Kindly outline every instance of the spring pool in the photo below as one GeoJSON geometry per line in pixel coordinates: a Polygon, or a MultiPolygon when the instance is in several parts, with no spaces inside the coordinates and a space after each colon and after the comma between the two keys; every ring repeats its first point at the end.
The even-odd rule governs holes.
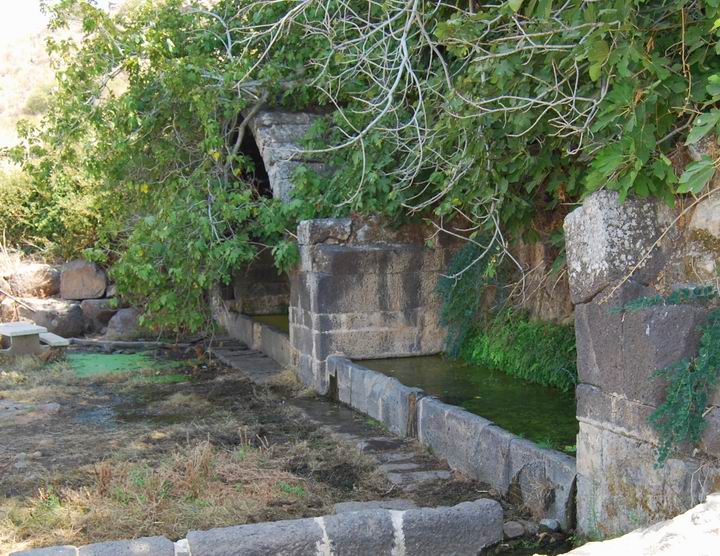
{"type": "Polygon", "coordinates": [[[576,406],[574,393],[536,384],[496,371],[439,356],[416,357],[366,360],[358,362],[368,368],[396,378],[406,386],[417,387],[449,404],[456,405],[492,421],[510,432],[533,441],[542,447],[555,449],[573,454],[579,427],[576,418],[576,406]]]}

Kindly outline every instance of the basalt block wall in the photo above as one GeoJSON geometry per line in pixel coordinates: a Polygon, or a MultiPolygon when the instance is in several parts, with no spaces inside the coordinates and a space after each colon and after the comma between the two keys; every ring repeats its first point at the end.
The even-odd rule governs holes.
{"type": "Polygon", "coordinates": [[[674,288],[703,284],[715,271],[718,255],[704,239],[719,231],[720,206],[713,219],[702,216],[710,211],[702,205],[680,227],[672,225],[677,213],[663,205],[645,200],[627,200],[621,204],[615,192],[598,192],[565,219],[565,233],[571,293],[574,302],[578,358],[577,414],[580,425],[577,447],[577,515],[579,532],[589,536],[612,536],[680,514],[720,488],[720,396],[716,392],[707,417],[708,425],[699,446],[683,448],[660,468],[655,467],[658,436],[646,419],[665,399],[665,384],[654,372],[682,358],[696,356],[700,333],[698,327],[705,323],[709,312],[699,305],[658,306],[634,312],[612,310],[638,297],[667,293],[674,288]]]}
{"type": "Polygon", "coordinates": [[[264,315],[285,313],[288,309],[290,294],[290,281],[287,274],[279,272],[275,266],[273,257],[269,249],[259,253],[255,260],[248,264],[240,267],[233,272],[231,284],[223,298],[230,303],[232,309],[238,313],[253,315],[264,315]]]}
{"type": "Polygon", "coordinates": [[[322,393],[328,393],[330,379],[326,363],[328,356],[338,354],[354,359],[421,355],[437,353],[443,349],[444,331],[439,322],[439,300],[435,293],[437,281],[455,250],[455,243],[440,237],[434,247],[426,247],[425,240],[429,231],[422,226],[409,225],[395,230],[376,218],[304,220],[298,227],[298,241],[300,252],[300,265],[291,277],[290,340],[298,355],[298,374],[305,384],[322,393]]]}

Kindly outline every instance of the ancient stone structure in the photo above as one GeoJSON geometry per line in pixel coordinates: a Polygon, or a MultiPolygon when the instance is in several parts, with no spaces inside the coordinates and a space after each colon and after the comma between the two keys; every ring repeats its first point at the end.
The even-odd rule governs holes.
{"type": "Polygon", "coordinates": [[[309,154],[301,152],[301,147],[300,143],[318,116],[310,113],[296,113],[273,110],[262,110],[250,118],[248,123],[266,170],[273,196],[284,201],[289,201],[289,192],[292,187],[291,177],[298,165],[304,164],[316,170],[322,169],[323,165],[309,154]]]}
{"type": "MultiPolygon", "coordinates": [[[[250,263],[239,268],[233,273],[230,287],[232,298],[231,308],[236,312],[248,315],[261,315],[287,313],[290,295],[290,285],[288,275],[277,270],[274,264],[274,260],[270,251],[266,250],[258,254],[257,258],[250,263]]],[[[226,295],[225,301],[231,301],[226,295]]]]}
{"type": "MultiPolygon", "coordinates": [[[[638,297],[666,293],[675,287],[702,284],[718,262],[718,251],[713,251],[720,211],[709,217],[690,218],[691,226],[674,226],[676,213],[660,203],[638,200],[619,201],[616,192],[597,192],[565,219],[565,230],[571,294],[576,307],[575,313],[578,359],[577,415],[581,425],[577,445],[578,496],[578,528],[582,534],[611,536],[681,513],[720,488],[720,408],[720,396],[715,395],[703,441],[699,447],[688,447],[661,468],[655,468],[658,435],[646,420],[664,399],[664,381],[652,375],[656,369],[697,353],[699,330],[709,313],[705,308],[691,305],[657,306],[635,312],[610,310],[638,297]]],[[[708,205],[700,205],[695,215],[709,212],[708,205]]]]}
{"type": "Polygon", "coordinates": [[[304,383],[322,393],[327,392],[330,384],[326,366],[327,356],[341,354],[354,359],[432,354],[442,351],[444,334],[439,323],[439,303],[435,291],[438,278],[454,251],[454,245],[441,235],[432,249],[423,244],[430,233],[421,226],[407,226],[394,230],[377,218],[355,219],[346,218],[302,221],[297,229],[301,263],[291,278],[290,338],[298,356],[298,374],[304,383]]]}

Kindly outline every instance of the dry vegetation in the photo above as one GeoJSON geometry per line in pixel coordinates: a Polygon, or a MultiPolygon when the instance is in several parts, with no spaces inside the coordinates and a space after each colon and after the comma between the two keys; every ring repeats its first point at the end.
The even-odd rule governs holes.
{"type": "Polygon", "coordinates": [[[184,537],[189,530],[327,514],[338,501],[375,499],[390,495],[388,484],[372,462],[357,451],[334,442],[316,428],[304,422],[287,402],[291,380],[271,389],[260,388],[206,361],[189,360],[187,366],[163,372],[186,373],[192,381],[179,383],[143,382],[157,377],[157,369],[139,373],[77,378],[67,363],[44,364],[36,359],[21,359],[11,363],[0,361],[0,400],[29,404],[27,411],[14,420],[0,414],[0,426],[5,434],[0,448],[0,555],[23,548],[63,544],[79,544],[146,535],[165,535],[173,539],[184,537]],[[49,402],[59,403],[61,410],[47,417],[37,409],[49,402]]]}

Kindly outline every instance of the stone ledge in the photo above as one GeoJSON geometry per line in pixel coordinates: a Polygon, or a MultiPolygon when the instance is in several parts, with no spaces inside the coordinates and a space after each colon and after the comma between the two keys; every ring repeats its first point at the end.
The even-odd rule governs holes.
{"type": "Polygon", "coordinates": [[[106,542],[77,547],[71,546],[59,546],[12,553],[12,556],[126,556],[175,556],[175,546],[173,542],[164,537],[145,537],[137,539],[106,542]]]}
{"type": "Polygon", "coordinates": [[[527,507],[536,517],[557,519],[565,530],[573,528],[576,472],[574,458],[553,450],[546,450],[505,430],[484,418],[426,395],[422,390],[405,386],[395,379],[367,368],[342,356],[331,356],[327,358],[328,373],[335,377],[338,397],[340,401],[384,423],[391,431],[401,435],[415,436],[452,467],[479,481],[485,482],[503,494],[519,497],[517,501],[527,507]]]}
{"type": "Polygon", "coordinates": [[[503,512],[497,501],[483,499],[473,502],[465,502],[452,507],[424,508],[403,511],[383,509],[343,513],[329,516],[246,525],[200,532],[189,532],[187,539],[192,556],[235,556],[241,546],[243,556],[264,556],[270,554],[304,555],[329,554],[371,554],[375,555],[412,554],[417,556],[449,554],[460,555],[476,555],[485,548],[502,540],[503,512]]]}

